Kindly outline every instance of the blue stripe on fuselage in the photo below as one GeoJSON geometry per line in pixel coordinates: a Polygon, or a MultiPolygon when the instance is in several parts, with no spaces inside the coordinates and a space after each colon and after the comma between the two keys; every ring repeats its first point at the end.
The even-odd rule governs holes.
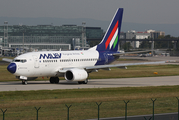
{"type": "MultiPolygon", "coordinates": [[[[99,52],[99,56],[98,60],[95,65],[103,65],[112,63],[114,61],[120,57],[116,56],[117,57],[113,56],[113,54],[114,52],[105,51],[101,51],[99,52]]],[[[117,53],[116,51],[115,53],[117,53]]]]}

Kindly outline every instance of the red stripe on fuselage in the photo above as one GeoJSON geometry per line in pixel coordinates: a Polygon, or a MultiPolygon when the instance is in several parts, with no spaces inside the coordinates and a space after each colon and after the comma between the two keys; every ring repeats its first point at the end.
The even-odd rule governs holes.
{"type": "Polygon", "coordinates": [[[105,44],[105,48],[106,50],[110,42],[116,31],[118,27],[118,22],[117,20],[116,24],[113,29],[107,40],[105,44]]]}

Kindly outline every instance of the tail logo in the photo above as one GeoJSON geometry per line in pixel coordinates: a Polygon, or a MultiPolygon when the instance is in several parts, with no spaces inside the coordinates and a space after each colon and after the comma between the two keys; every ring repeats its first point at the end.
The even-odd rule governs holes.
{"type": "Polygon", "coordinates": [[[96,50],[99,51],[111,51],[116,52],[118,50],[118,46],[119,42],[120,34],[122,19],[123,12],[123,8],[121,8],[117,9],[117,10],[105,34],[101,42],[96,46],[94,48],[96,47],[96,50]]]}
{"type": "Polygon", "coordinates": [[[118,25],[119,21],[117,21],[114,27],[107,40],[105,44],[105,49],[109,48],[107,47],[110,46],[110,50],[113,44],[113,50],[116,46],[118,41],[118,25]]]}

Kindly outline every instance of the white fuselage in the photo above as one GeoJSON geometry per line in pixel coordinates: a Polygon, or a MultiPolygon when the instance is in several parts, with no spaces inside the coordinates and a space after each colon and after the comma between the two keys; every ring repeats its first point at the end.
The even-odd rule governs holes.
{"type": "Polygon", "coordinates": [[[90,50],[88,51],[55,51],[37,52],[33,52],[24,54],[19,56],[15,58],[13,62],[16,64],[16,72],[13,74],[17,76],[33,77],[48,76],[46,77],[56,76],[57,72],[62,68],[83,68],[87,66],[94,66],[96,63],[99,57],[99,55],[98,51],[90,50]]]}

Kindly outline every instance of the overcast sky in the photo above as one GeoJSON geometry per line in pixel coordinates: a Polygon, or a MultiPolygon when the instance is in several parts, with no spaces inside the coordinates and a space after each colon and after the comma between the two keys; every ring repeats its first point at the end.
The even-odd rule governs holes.
{"type": "Polygon", "coordinates": [[[68,18],[89,18],[99,20],[110,21],[112,18],[117,8],[124,8],[124,15],[123,22],[144,23],[149,23],[156,24],[161,23],[174,24],[179,23],[179,0],[1,0],[0,5],[0,17],[45,17],[68,18]]]}

